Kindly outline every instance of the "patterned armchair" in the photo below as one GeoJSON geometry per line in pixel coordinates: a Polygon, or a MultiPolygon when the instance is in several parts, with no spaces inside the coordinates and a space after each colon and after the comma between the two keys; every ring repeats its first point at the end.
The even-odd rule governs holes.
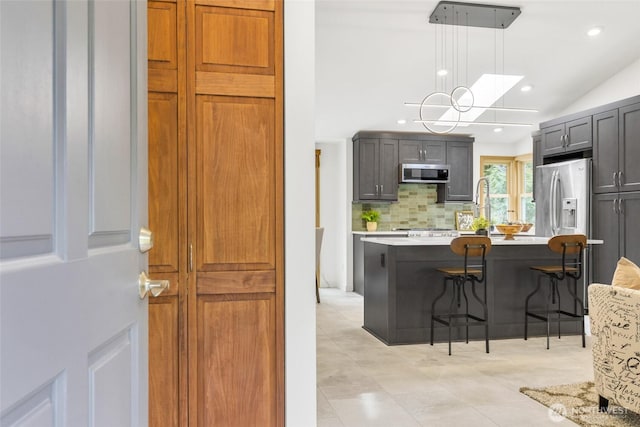
{"type": "Polygon", "coordinates": [[[640,291],[621,287],[598,284],[593,284],[588,287],[589,295],[589,308],[591,331],[594,338],[592,348],[595,383],[596,390],[600,396],[600,408],[607,409],[609,400],[635,413],[640,413],[640,291]]]}

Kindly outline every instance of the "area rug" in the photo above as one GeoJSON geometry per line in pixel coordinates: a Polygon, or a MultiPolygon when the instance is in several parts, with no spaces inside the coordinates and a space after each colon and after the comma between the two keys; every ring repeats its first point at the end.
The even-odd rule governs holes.
{"type": "Polygon", "coordinates": [[[559,422],[566,418],[583,427],[635,427],[640,426],[640,415],[625,409],[610,401],[608,414],[598,412],[598,397],[593,382],[584,382],[582,383],[537,388],[521,387],[520,392],[543,404],[549,408],[548,415],[550,420],[559,422]]]}

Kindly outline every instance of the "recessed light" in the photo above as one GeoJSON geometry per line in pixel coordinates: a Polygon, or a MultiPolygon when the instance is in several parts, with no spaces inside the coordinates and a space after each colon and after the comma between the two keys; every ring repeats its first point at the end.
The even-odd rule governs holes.
{"type": "Polygon", "coordinates": [[[501,127],[496,127],[498,128],[494,128],[494,132],[499,133],[503,131],[503,128],[501,127]]]}
{"type": "Polygon", "coordinates": [[[593,37],[597,36],[598,35],[602,32],[602,28],[600,27],[594,27],[590,29],[589,29],[587,33],[588,36],[593,37]]]}
{"type": "Polygon", "coordinates": [[[398,124],[402,125],[406,124],[407,120],[406,122],[406,119],[398,119],[397,122],[398,124]]]}
{"type": "Polygon", "coordinates": [[[533,88],[533,86],[529,85],[525,85],[520,88],[520,90],[523,92],[528,92],[532,90],[533,88]]]}
{"type": "Polygon", "coordinates": [[[443,77],[447,75],[448,73],[449,72],[445,69],[440,69],[442,70],[438,70],[437,73],[438,76],[443,77]]]}

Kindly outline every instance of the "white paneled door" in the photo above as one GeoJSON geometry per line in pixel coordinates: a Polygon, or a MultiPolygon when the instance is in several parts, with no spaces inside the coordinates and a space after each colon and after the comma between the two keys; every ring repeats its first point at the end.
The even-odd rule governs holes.
{"type": "Polygon", "coordinates": [[[138,296],[138,275],[147,268],[147,256],[138,247],[139,230],[147,221],[146,3],[138,0],[0,0],[0,426],[147,426],[147,300],[138,296]]]}

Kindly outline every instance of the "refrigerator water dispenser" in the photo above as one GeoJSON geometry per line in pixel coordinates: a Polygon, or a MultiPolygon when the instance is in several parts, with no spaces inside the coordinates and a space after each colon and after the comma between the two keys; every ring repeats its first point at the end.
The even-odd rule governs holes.
{"type": "Polygon", "coordinates": [[[577,198],[562,198],[561,223],[561,228],[577,228],[577,217],[576,213],[577,207],[577,198]]]}

